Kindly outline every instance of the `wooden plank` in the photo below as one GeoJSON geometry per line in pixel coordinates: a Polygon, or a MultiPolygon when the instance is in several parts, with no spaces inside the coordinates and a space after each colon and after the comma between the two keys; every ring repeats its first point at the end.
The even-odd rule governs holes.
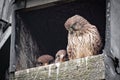
{"type": "Polygon", "coordinates": [[[12,27],[8,27],[8,28],[2,35],[0,41],[0,50],[2,47],[5,43],[11,34],[12,27]]]}
{"type": "MultiPolygon", "coordinates": [[[[29,0],[25,3],[26,2],[22,2],[25,4],[24,7],[17,6],[19,7],[15,10],[19,10],[24,12],[25,11],[29,11],[33,10],[40,9],[52,6],[59,4],[68,3],[76,0],[29,0]]],[[[21,4],[21,6],[22,6],[22,5],[21,4]]]]}
{"type": "Polygon", "coordinates": [[[0,19],[2,16],[3,11],[2,13],[3,10],[4,0],[0,0],[0,19]]]}
{"type": "Polygon", "coordinates": [[[40,5],[46,4],[58,1],[61,1],[59,0],[29,0],[26,5],[26,8],[28,8],[40,5]]]}
{"type": "Polygon", "coordinates": [[[15,76],[13,80],[104,80],[105,76],[105,69],[104,60],[104,56],[103,54],[101,55],[91,56],[89,57],[77,59],[72,60],[61,63],[52,64],[47,66],[43,66],[29,69],[17,71],[15,72],[15,76]]]}
{"type": "Polygon", "coordinates": [[[3,11],[2,18],[3,20],[8,21],[9,21],[8,18],[8,14],[11,14],[9,13],[8,13],[9,5],[9,1],[8,0],[4,0],[5,2],[3,11]]]}

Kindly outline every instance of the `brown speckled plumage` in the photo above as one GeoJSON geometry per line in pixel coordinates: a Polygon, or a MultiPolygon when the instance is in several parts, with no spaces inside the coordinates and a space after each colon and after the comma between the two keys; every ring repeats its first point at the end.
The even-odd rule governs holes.
{"type": "Polygon", "coordinates": [[[45,54],[47,55],[43,55],[39,57],[38,58],[36,64],[36,66],[42,66],[47,65],[54,62],[54,58],[52,56],[45,54]]]}
{"type": "Polygon", "coordinates": [[[98,31],[96,27],[97,26],[95,26],[91,24],[84,18],[78,15],[76,15],[68,19],[65,23],[65,27],[68,31],[68,40],[67,51],[69,59],[81,58],[84,57],[98,54],[102,46],[102,44],[100,36],[98,31]]]}
{"type": "Polygon", "coordinates": [[[56,54],[56,57],[55,62],[63,62],[67,60],[67,54],[66,50],[62,49],[63,50],[59,50],[56,54]]]}

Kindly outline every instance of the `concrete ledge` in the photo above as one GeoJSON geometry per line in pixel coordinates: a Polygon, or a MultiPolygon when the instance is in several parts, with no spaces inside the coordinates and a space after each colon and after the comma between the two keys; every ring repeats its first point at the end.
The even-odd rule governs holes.
{"type": "Polygon", "coordinates": [[[26,70],[16,71],[15,74],[15,78],[13,79],[18,80],[101,80],[105,78],[105,68],[103,58],[104,60],[103,54],[101,55],[94,56],[83,58],[77,59],[69,61],[65,61],[67,62],[53,64],[46,66],[39,67],[27,69],[26,70]]]}

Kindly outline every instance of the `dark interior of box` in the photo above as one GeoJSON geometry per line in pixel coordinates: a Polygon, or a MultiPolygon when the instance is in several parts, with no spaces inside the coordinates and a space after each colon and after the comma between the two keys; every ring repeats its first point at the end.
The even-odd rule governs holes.
{"type": "MultiPolygon", "coordinates": [[[[66,49],[67,43],[67,31],[64,26],[65,21],[70,17],[76,14],[78,14],[82,16],[88,20],[91,24],[96,25],[99,31],[102,38],[103,46],[104,48],[105,40],[105,21],[106,23],[105,17],[105,13],[106,5],[105,0],[92,0],[86,1],[87,0],[83,1],[76,1],[68,3],[60,4],[53,6],[45,8],[39,9],[29,10],[31,11],[20,10],[17,12],[21,21],[24,22],[21,25],[22,26],[23,24],[27,31],[28,29],[32,38],[36,43],[39,48],[39,50],[42,52],[38,53],[34,53],[37,55],[49,54],[53,56],[54,58],[56,52],[61,49],[66,49]]],[[[20,27],[20,25],[18,26],[20,27]]],[[[16,40],[18,40],[17,38],[16,40]]]]}
{"type": "Polygon", "coordinates": [[[5,76],[7,71],[8,71],[9,67],[9,63],[10,51],[10,36],[4,45],[0,50],[0,80],[5,80],[5,76]]]}

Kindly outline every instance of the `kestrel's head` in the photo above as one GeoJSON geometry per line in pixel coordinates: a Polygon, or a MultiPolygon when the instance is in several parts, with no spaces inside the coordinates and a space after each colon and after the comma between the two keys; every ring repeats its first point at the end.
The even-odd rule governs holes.
{"type": "Polygon", "coordinates": [[[81,16],[77,15],[75,15],[71,17],[67,19],[67,20],[64,25],[67,30],[70,31],[77,31],[81,29],[84,25],[90,23],[88,21],[81,16]]]}
{"type": "Polygon", "coordinates": [[[66,50],[60,50],[56,53],[56,57],[55,62],[63,62],[67,60],[67,54],[66,50]]]}
{"type": "Polygon", "coordinates": [[[38,58],[36,62],[36,66],[42,66],[50,64],[54,62],[54,58],[52,56],[45,54],[47,55],[43,55],[39,57],[38,58]]]}

